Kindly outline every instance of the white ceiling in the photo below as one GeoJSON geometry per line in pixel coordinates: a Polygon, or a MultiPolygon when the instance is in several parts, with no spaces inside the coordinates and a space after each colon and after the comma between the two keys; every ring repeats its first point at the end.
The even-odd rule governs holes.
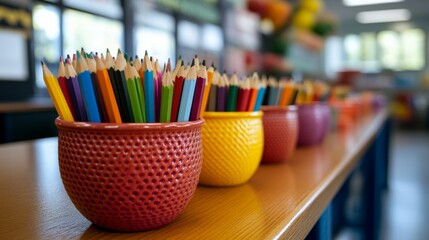
{"type": "Polygon", "coordinates": [[[423,20],[429,20],[429,0],[406,0],[402,2],[372,5],[360,6],[348,7],[343,5],[342,0],[324,0],[325,4],[325,9],[331,11],[337,16],[339,21],[349,22],[351,21],[355,21],[355,17],[358,12],[365,11],[392,9],[405,8],[411,11],[412,15],[411,21],[416,19],[423,20]]]}

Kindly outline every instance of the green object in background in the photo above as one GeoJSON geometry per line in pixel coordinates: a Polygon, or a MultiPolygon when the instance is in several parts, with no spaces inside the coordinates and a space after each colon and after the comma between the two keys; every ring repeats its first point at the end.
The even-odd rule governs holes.
{"type": "Polygon", "coordinates": [[[286,54],[288,47],[288,43],[283,37],[279,36],[276,36],[272,38],[269,45],[270,46],[269,51],[272,53],[274,53],[282,56],[286,54]]]}

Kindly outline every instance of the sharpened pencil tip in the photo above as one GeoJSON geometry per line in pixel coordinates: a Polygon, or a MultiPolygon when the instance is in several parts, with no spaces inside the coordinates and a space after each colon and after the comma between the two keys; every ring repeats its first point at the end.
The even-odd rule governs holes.
{"type": "Polygon", "coordinates": [[[147,50],[145,50],[145,56],[149,55],[148,54],[147,50]]]}
{"type": "Polygon", "coordinates": [[[122,53],[119,47],[118,50],[118,55],[122,53]]]}
{"type": "Polygon", "coordinates": [[[42,66],[45,65],[44,61],[42,59],[41,62],[42,66]]]}
{"type": "Polygon", "coordinates": [[[192,66],[196,65],[195,64],[195,59],[193,59],[191,65],[192,66]]]}
{"type": "Polygon", "coordinates": [[[205,58],[202,62],[202,65],[205,66],[206,66],[206,63],[205,58]]]}
{"type": "Polygon", "coordinates": [[[178,60],[182,60],[182,56],[180,55],[179,54],[178,60]]]}

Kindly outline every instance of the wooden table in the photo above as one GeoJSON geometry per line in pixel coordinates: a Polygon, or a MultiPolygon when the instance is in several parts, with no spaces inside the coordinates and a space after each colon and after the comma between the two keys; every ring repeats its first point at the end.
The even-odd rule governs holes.
{"type": "Polygon", "coordinates": [[[305,237],[318,220],[362,155],[367,150],[387,118],[388,112],[383,110],[361,120],[353,130],[332,132],[321,145],[305,148],[298,148],[291,161],[278,165],[262,165],[249,183],[237,187],[221,188],[198,187],[192,200],[183,213],[171,224],[159,229],[138,233],[114,233],[101,230],[91,224],[73,206],[64,190],[59,173],[57,159],[57,138],[52,138],[0,145],[0,239],[114,239],[118,238],[137,239],[268,239],[276,238],[301,239],[305,237]]]}

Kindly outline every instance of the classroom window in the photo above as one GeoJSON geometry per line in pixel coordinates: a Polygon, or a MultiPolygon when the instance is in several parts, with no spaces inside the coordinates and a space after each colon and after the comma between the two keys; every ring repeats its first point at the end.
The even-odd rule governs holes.
{"type": "Polygon", "coordinates": [[[147,49],[149,55],[154,56],[158,59],[161,64],[166,63],[169,57],[174,65],[175,61],[175,54],[176,50],[175,45],[174,31],[175,27],[175,20],[171,15],[148,8],[136,8],[134,34],[134,48],[141,59],[147,49]]]}
{"type": "Polygon", "coordinates": [[[357,67],[360,65],[361,57],[361,52],[360,37],[357,35],[349,35],[344,38],[344,46],[346,57],[346,65],[353,68],[357,67]]]}
{"type": "Polygon", "coordinates": [[[387,30],[376,33],[372,32],[361,33],[360,35],[347,35],[343,40],[346,66],[362,70],[364,72],[377,72],[383,69],[387,69],[399,71],[414,71],[421,70],[425,65],[425,34],[423,30],[419,29],[408,29],[400,31],[387,30]]]}
{"type": "Polygon", "coordinates": [[[53,71],[57,67],[52,67],[57,65],[60,54],[60,30],[59,9],[54,6],[41,4],[37,4],[33,9],[33,18],[34,40],[35,61],[36,79],[36,87],[44,87],[43,76],[42,77],[41,65],[40,61],[43,59],[46,63],[53,71]]]}
{"type": "Polygon", "coordinates": [[[425,50],[424,52],[425,44],[425,35],[423,31],[419,29],[410,29],[404,30],[401,34],[401,41],[402,57],[401,68],[408,70],[419,70],[423,68],[425,63],[425,50]]]}
{"type": "Polygon", "coordinates": [[[136,49],[139,56],[141,59],[147,49],[149,56],[155,56],[159,61],[161,65],[167,62],[168,58],[171,58],[172,63],[175,64],[175,45],[174,36],[171,32],[145,27],[136,27],[135,39],[137,44],[136,49]]]}
{"type": "Polygon", "coordinates": [[[68,6],[83,10],[89,12],[95,13],[109,17],[118,19],[122,17],[122,12],[119,0],[63,0],[65,5],[68,6]]]}
{"type": "Polygon", "coordinates": [[[63,25],[64,33],[64,54],[71,54],[81,49],[81,47],[90,51],[99,52],[105,52],[107,48],[111,49],[114,53],[119,48],[123,48],[123,27],[120,21],[113,20],[73,10],[64,10],[64,21],[63,25]]]}
{"type": "Polygon", "coordinates": [[[400,65],[401,49],[399,35],[397,32],[391,31],[383,31],[378,34],[378,44],[380,51],[379,59],[383,68],[391,69],[396,70],[400,69],[400,65]]]}

